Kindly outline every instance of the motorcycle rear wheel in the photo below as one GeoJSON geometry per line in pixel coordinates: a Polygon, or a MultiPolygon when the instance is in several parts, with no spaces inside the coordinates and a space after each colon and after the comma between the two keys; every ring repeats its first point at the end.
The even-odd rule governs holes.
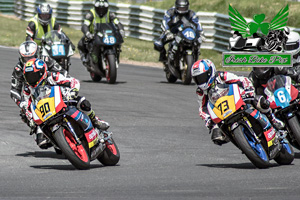
{"type": "Polygon", "coordinates": [[[250,141],[246,139],[246,136],[244,132],[243,133],[243,128],[240,124],[233,132],[234,134],[234,138],[236,142],[242,151],[254,165],[258,168],[268,168],[269,166],[269,159],[268,155],[260,143],[256,144],[253,141],[252,146],[254,147],[251,147],[250,143],[249,145],[250,141]]]}
{"type": "Polygon", "coordinates": [[[114,84],[116,82],[117,74],[116,62],[116,58],[114,54],[111,54],[107,55],[107,65],[106,78],[108,83],[110,84],[114,84]]]}
{"type": "Polygon", "coordinates": [[[113,139],[111,139],[112,143],[113,144],[108,144],[110,143],[106,142],[106,147],[103,153],[99,156],[97,158],[103,165],[108,166],[112,166],[116,165],[119,161],[120,157],[120,153],[118,148],[116,144],[113,139]]]}
{"type": "Polygon", "coordinates": [[[85,147],[84,144],[85,140],[84,142],[83,140],[81,145],[76,145],[76,143],[75,139],[71,133],[67,130],[62,127],[60,127],[56,132],[54,135],[55,140],[63,153],[66,157],[72,164],[75,168],[82,170],[85,170],[90,168],[90,158],[88,152],[85,147]]]}

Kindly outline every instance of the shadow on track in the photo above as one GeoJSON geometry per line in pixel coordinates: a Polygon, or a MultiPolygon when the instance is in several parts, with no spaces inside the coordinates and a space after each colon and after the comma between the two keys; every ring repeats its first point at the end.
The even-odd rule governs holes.
{"type": "MultiPolygon", "coordinates": [[[[29,166],[36,169],[45,169],[50,170],[48,169],[57,170],[68,170],[66,171],[75,170],[79,170],[77,169],[70,163],[71,164],[65,165],[60,165],[54,164],[56,165],[37,165],[29,166]]],[[[90,167],[90,169],[96,168],[100,168],[104,167],[103,165],[99,164],[91,164],[90,167]]]]}
{"type": "Polygon", "coordinates": [[[56,153],[52,151],[37,151],[33,152],[29,152],[18,154],[15,155],[18,156],[27,157],[44,158],[49,158],[62,159],[66,159],[64,155],[59,155],[56,153]]]}
{"type": "MultiPolygon", "coordinates": [[[[257,168],[251,163],[240,163],[238,164],[198,164],[195,166],[203,166],[213,168],[227,168],[244,169],[259,169],[257,168]]],[[[271,163],[269,166],[270,167],[278,167],[281,165],[271,163]]]]}
{"type": "Polygon", "coordinates": [[[184,85],[183,82],[179,81],[177,81],[174,83],[170,83],[167,81],[161,81],[156,83],[168,84],[173,85],[179,85],[177,84],[187,86],[192,86],[196,84],[194,83],[192,83],[188,85],[184,85]]]}
{"type": "Polygon", "coordinates": [[[81,80],[81,82],[91,83],[106,84],[112,85],[125,84],[128,82],[126,81],[117,81],[113,84],[109,84],[106,80],[102,80],[98,82],[97,82],[90,80],[81,80]]]}

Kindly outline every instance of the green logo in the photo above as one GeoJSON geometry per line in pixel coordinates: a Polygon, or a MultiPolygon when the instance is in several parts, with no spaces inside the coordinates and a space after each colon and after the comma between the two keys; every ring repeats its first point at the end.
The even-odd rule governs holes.
{"type": "Polygon", "coordinates": [[[278,12],[276,16],[272,19],[271,23],[263,22],[265,18],[265,14],[257,14],[253,16],[253,22],[247,23],[247,22],[237,10],[230,5],[229,6],[229,14],[232,28],[234,31],[238,31],[242,36],[244,38],[251,36],[258,31],[259,31],[264,35],[268,35],[269,31],[272,30],[282,30],[287,24],[288,17],[289,11],[288,5],[287,5],[278,12]]]}
{"type": "Polygon", "coordinates": [[[265,53],[261,52],[259,53],[251,52],[253,53],[247,52],[237,52],[235,53],[223,52],[223,67],[292,67],[292,58],[291,54],[287,53],[265,53]]]}

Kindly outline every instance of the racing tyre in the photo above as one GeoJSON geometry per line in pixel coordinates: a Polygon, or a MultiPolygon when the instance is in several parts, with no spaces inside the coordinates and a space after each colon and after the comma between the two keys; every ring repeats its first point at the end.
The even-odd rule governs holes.
{"type": "Polygon", "coordinates": [[[234,135],[234,138],[236,142],[242,151],[254,165],[258,168],[268,168],[269,166],[269,158],[266,152],[261,144],[256,142],[252,136],[248,129],[240,125],[233,131],[234,135]]]}
{"type": "Polygon", "coordinates": [[[278,164],[283,165],[288,165],[292,163],[294,159],[294,152],[292,146],[287,141],[283,141],[281,150],[280,151],[276,157],[274,159],[278,164]]]}
{"type": "Polygon", "coordinates": [[[106,74],[106,78],[108,83],[113,84],[116,82],[117,75],[116,60],[115,55],[113,54],[109,54],[108,56],[107,54],[107,59],[106,74]]]}
{"type": "Polygon", "coordinates": [[[291,130],[294,136],[297,141],[298,145],[300,144],[300,128],[299,121],[297,117],[298,116],[294,116],[288,120],[288,123],[291,130]]]}
{"type": "Polygon", "coordinates": [[[106,147],[103,153],[98,156],[97,158],[103,165],[108,166],[112,166],[116,165],[119,161],[120,157],[120,153],[118,148],[116,144],[112,138],[111,137],[112,144],[108,144],[110,143],[106,142],[106,147]]]}
{"type": "Polygon", "coordinates": [[[98,82],[101,81],[102,77],[92,72],[90,72],[90,76],[91,78],[94,82],[98,82]]]}
{"type": "Polygon", "coordinates": [[[80,141],[83,143],[80,145],[76,145],[76,141],[72,134],[67,130],[62,127],[61,127],[55,132],[54,137],[58,145],[65,156],[72,164],[75,168],[80,169],[89,169],[90,167],[90,160],[88,152],[84,146],[85,141],[80,141]]]}
{"type": "Polygon", "coordinates": [[[193,55],[187,55],[186,58],[186,63],[187,67],[182,74],[182,80],[184,85],[189,85],[191,83],[192,79],[191,72],[191,68],[194,63],[194,60],[193,55]]]}

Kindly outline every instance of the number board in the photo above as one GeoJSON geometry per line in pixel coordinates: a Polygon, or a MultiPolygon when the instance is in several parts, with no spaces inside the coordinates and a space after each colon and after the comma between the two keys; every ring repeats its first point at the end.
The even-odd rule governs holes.
{"type": "Polygon", "coordinates": [[[52,98],[47,98],[40,100],[36,106],[35,112],[42,121],[45,121],[52,116],[56,114],[55,106],[54,97],[50,97],[52,98]]]}
{"type": "Polygon", "coordinates": [[[52,45],[51,49],[52,47],[52,56],[65,56],[65,50],[64,45],[52,45]]]}
{"type": "Polygon", "coordinates": [[[275,101],[276,105],[281,107],[284,108],[290,105],[289,104],[289,103],[291,100],[292,99],[289,93],[286,89],[287,88],[281,88],[277,89],[274,93],[275,101]]]}
{"type": "Polygon", "coordinates": [[[194,30],[190,28],[187,28],[182,32],[186,39],[187,38],[189,40],[194,40],[196,36],[195,37],[195,33],[194,30]]]}
{"type": "Polygon", "coordinates": [[[234,99],[234,95],[230,95],[232,96],[224,96],[218,99],[215,104],[213,110],[213,111],[219,119],[223,120],[232,114],[236,111],[235,101],[234,99]]]}
{"type": "Polygon", "coordinates": [[[107,36],[103,38],[103,43],[105,43],[107,45],[114,45],[116,42],[116,38],[113,36],[107,36]]]}

